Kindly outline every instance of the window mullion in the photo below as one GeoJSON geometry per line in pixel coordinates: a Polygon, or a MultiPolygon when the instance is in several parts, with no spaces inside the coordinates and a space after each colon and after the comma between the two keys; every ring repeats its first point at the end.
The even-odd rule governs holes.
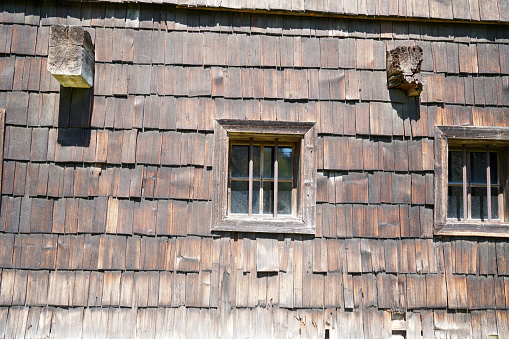
{"type": "Polygon", "coordinates": [[[487,173],[487,202],[488,216],[488,220],[491,221],[492,220],[491,205],[492,204],[491,197],[491,176],[490,155],[490,151],[489,146],[490,145],[486,146],[486,159],[487,165],[486,169],[487,173]]]}
{"type": "MultiPolygon", "coordinates": [[[[227,167],[228,175],[227,194],[227,213],[230,214],[231,212],[231,181],[232,183],[231,176],[231,165],[230,160],[231,162],[230,156],[228,156],[229,162],[228,166],[227,167]]],[[[228,154],[231,155],[232,153],[232,144],[228,144],[228,154]]]]}
{"type": "Polygon", "coordinates": [[[252,214],[252,210],[253,190],[253,138],[250,138],[249,155],[249,173],[248,194],[248,215],[251,216],[252,214]]]}
{"type": "Polygon", "coordinates": [[[276,137],[275,141],[274,154],[274,185],[273,183],[274,191],[274,209],[273,213],[274,217],[277,217],[277,213],[278,191],[278,140],[276,137]]]}
{"type": "Polygon", "coordinates": [[[263,193],[264,171],[264,145],[260,146],[260,182],[259,201],[259,213],[262,214],[264,213],[263,206],[263,193]]]}
{"type": "Polygon", "coordinates": [[[463,159],[463,219],[466,220],[468,219],[468,203],[467,182],[467,156],[466,147],[464,144],[462,149],[463,159]]]}

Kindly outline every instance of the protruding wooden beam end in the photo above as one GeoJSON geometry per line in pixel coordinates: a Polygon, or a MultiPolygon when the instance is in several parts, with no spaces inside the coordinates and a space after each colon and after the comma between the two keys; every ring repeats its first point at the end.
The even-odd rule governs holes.
{"type": "Polygon", "coordinates": [[[418,96],[422,92],[425,79],[421,73],[421,66],[423,59],[423,52],[421,46],[415,45],[417,46],[401,46],[387,52],[387,69],[388,89],[394,88],[398,88],[406,92],[408,96],[418,96]]]}
{"type": "Polygon", "coordinates": [[[80,26],[51,25],[50,32],[47,69],[59,82],[63,87],[90,88],[93,86],[95,62],[95,53],[90,34],[80,26]]]}

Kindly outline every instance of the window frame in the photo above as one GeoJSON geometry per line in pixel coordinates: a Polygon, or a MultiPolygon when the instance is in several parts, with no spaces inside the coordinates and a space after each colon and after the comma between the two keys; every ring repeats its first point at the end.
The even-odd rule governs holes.
{"type": "Polygon", "coordinates": [[[435,198],[434,221],[434,235],[484,236],[491,237],[509,236],[509,198],[505,192],[509,187],[509,178],[507,174],[509,166],[508,150],[509,146],[509,128],[502,127],[443,126],[435,126],[435,198]],[[479,219],[469,219],[459,221],[447,218],[448,198],[448,171],[449,147],[455,149],[462,144],[466,145],[466,149],[473,149],[490,145],[497,150],[499,193],[503,195],[501,210],[499,204],[499,220],[484,221],[479,219]]]}
{"type": "Polygon", "coordinates": [[[212,231],[272,233],[315,234],[316,212],[316,170],[317,166],[316,149],[316,137],[315,122],[265,121],[222,119],[216,119],[214,125],[214,157],[212,173],[213,179],[212,212],[212,231]],[[262,214],[249,216],[241,214],[228,214],[229,153],[231,137],[238,140],[240,136],[245,136],[247,141],[251,137],[272,139],[279,138],[293,139],[299,152],[293,156],[298,156],[293,167],[298,169],[293,175],[297,182],[297,198],[295,215],[280,215],[276,217],[262,214]]]}

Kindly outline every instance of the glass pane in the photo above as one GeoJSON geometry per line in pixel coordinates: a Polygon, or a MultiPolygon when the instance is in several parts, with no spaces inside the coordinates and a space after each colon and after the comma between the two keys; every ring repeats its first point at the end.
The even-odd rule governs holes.
{"type": "Polygon", "coordinates": [[[461,184],[463,181],[463,170],[462,172],[463,164],[463,157],[462,152],[452,151],[449,152],[448,169],[448,180],[450,184],[454,183],[455,184],[461,184]]]}
{"type": "Polygon", "coordinates": [[[263,185],[263,214],[273,214],[273,207],[274,203],[273,198],[274,194],[273,193],[273,182],[264,182],[263,185]]]}
{"type": "Polygon", "coordinates": [[[248,181],[231,181],[231,194],[230,209],[231,213],[241,213],[248,214],[248,181]]]}
{"type": "Polygon", "coordinates": [[[487,209],[487,196],[486,191],[487,193],[486,187],[472,187],[471,192],[471,218],[476,219],[487,220],[488,216],[487,209]]]}
{"type": "Polygon", "coordinates": [[[490,152],[490,163],[491,183],[494,184],[498,184],[498,179],[497,160],[497,153],[495,152],[490,152]]]}
{"type": "Polygon", "coordinates": [[[498,187],[492,187],[491,190],[491,207],[492,219],[499,219],[498,212],[498,187]]]}
{"type": "Polygon", "coordinates": [[[463,217],[463,194],[462,187],[448,187],[448,201],[447,218],[453,218],[459,220],[463,217]]]}
{"type": "Polygon", "coordinates": [[[253,178],[260,178],[260,146],[253,146],[253,178]]]}
{"type": "Polygon", "coordinates": [[[260,195],[260,182],[258,181],[253,181],[253,192],[252,209],[252,213],[255,214],[259,214],[260,212],[260,203],[259,199],[260,195]]]}
{"type": "Polygon", "coordinates": [[[233,145],[232,148],[230,157],[231,175],[232,178],[249,178],[249,169],[248,165],[249,153],[249,146],[233,145]]]}
{"type": "Polygon", "coordinates": [[[471,184],[487,184],[487,175],[486,168],[487,170],[486,156],[486,152],[471,152],[470,157],[471,165],[470,163],[471,173],[471,184]]]}
{"type": "Polygon", "coordinates": [[[274,176],[273,157],[274,150],[274,147],[264,147],[264,161],[263,174],[264,178],[271,178],[271,180],[274,176]]]}
{"type": "Polygon", "coordinates": [[[291,214],[292,210],[292,183],[290,182],[278,182],[278,204],[277,208],[278,210],[278,214],[291,214]]]}
{"type": "MultiPolygon", "coordinates": [[[[293,179],[293,170],[292,151],[292,147],[279,147],[278,150],[278,179],[293,179]]],[[[278,208],[278,214],[279,212],[279,206],[278,208]]]]}

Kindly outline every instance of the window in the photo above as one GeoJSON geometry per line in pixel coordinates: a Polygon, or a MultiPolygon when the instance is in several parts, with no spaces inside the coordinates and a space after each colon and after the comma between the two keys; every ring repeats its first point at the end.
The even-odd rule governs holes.
{"type": "Polygon", "coordinates": [[[509,128],[468,127],[452,126],[438,126],[436,130],[435,151],[436,160],[435,173],[435,234],[444,235],[465,235],[494,236],[509,235],[509,226],[508,199],[504,195],[507,178],[508,162],[509,128]]]}
{"type": "Polygon", "coordinates": [[[270,121],[216,120],[213,175],[213,231],[234,231],[276,233],[292,233],[315,234],[316,163],[314,123],[270,121]]]}

